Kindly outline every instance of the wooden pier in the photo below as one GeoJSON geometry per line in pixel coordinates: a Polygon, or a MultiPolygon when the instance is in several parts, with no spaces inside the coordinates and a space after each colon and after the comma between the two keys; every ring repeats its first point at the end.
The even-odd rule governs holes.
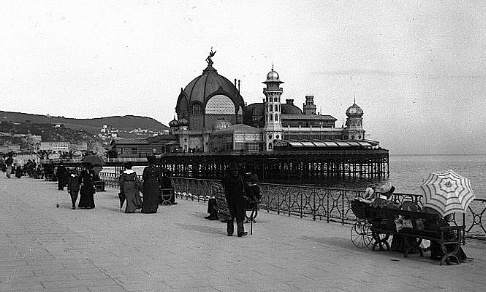
{"type": "Polygon", "coordinates": [[[384,149],[348,150],[340,150],[314,151],[283,151],[251,154],[247,153],[222,154],[192,153],[165,154],[158,157],[158,165],[171,171],[174,176],[196,178],[214,179],[223,177],[226,173],[226,169],[231,163],[235,162],[243,166],[245,171],[256,173],[262,181],[285,180],[334,178],[341,179],[380,179],[389,177],[389,151],[384,149]]]}

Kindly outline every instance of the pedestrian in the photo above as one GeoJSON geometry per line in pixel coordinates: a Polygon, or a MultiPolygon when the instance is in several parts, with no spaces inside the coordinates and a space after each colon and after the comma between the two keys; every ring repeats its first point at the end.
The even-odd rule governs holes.
{"type": "Polygon", "coordinates": [[[223,179],[222,183],[223,183],[226,200],[228,205],[231,218],[227,222],[227,235],[232,236],[234,232],[234,221],[236,218],[237,226],[237,236],[240,237],[247,235],[247,232],[244,231],[245,207],[245,184],[243,176],[240,174],[240,170],[237,164],[232,163],[228,169],[228,173],[223,179]]]}
{"type": "Polygon", "coordinates": [[[370,184],[365,190],[365,192],[363,196],[365,200],[370,200],[370,201],[374,199],[375,191],[375,186],[374,184],[370,184]]]}
{"type": "Polygon", "coordinates": [[[119,178],[120,192],[124,194],[126,202],[126,206],[125,213],[135,213],[136,209],[140,209],[142,204],[139,192],[141,187],[141,183],[136,172],[132,168],[132,163],[128,162],[124,165],[126,171],[123,171],[119,178]]]}
{"type": "Polygon", "coordinates": [[[78,207],[81,208],[90,209],[95,208],[94,198],[95,190],[94,179],[95,181],[96,175],[93,169],[93,165],[90,163],[85,163],[84,168],[81,172],[79,177],[80,193],[80,198],[78,207]]]}
{"type": "Polygon", "coordinates": [[[161,193],[160,189],[162,188],[162,174],[155,164],[156,162],[156,156],[147,156],[148,166],[144,168],[142,176],[143,180],[143,197],[142,208],[141,212],[147,214],[156,213],[158,208],[159,201],[159,197],[161,193]]]}
{"type": "Polygon", "coordinates": [[[17,178],[21,178],[23,174],[23,169],[21,165],[19,164],[14,164],[15,168],[14,166],[15,177],[17,178]]]}
{"type": "Polygon", "coordinates": [[[58,184],[58,190],[64,190],[65,185],[66,186],[69,175],[69,174],[65,166],[61,163],[56,169],[56,173],[55,174],[57,178],[58,184]]]}
{"type": "Polygon", "coordinates": [[[5,161],[6,169],[6,174],[7,178],[11,178],[12,170],[13,159],[11,154],[9,154],[5,161]]]}
{"type": "Polygon", "coordinates": [[[69,171],[69,175],[67,181],[67,190],[71,198],[72,204],[72,209],[75,210],[77,206],[75,206],[78,196],[80,189],[79,181],[79,177],[77,172],[76,169],[73,169],[69,171]]]}

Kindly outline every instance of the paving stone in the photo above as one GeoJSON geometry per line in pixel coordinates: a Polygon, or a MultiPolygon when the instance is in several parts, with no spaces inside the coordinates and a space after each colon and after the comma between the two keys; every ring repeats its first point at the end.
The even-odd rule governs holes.
{"type": "Polygon", "coordinates": [[[177,206],[160,207],[158,214],[125,214],[119,210],[118,190],[109,188],[95,195],[96,208],[92,210],[71,210],[67,193],[58,191],[55,183],[27,178],[16,180],[0,177],[2,202],[0,209],[0,291],[199,291],[246,291],[483,291],[486,284],[484,273],[486,269],[486,243],[471,241],[462,248],[474,261],[459,265],[439,266],[438,262],[412,255],[407,260],[399,253],[374,251],[356,248],[350,241],[350,226],[261,212],[252,234],[242,238],[225,236],[225,223],[205,220],[207,204],[179,199],[177,206]]]}

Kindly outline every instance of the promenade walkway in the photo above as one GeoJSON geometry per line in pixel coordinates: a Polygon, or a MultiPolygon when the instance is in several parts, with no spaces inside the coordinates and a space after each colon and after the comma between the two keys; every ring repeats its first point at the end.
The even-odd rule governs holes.
{"type": "Polygon", "coordinates": [[[440,266],[438,262],[412,254],[408,260],[398,253],[373,251],[355,247],[350,240],[350,226],[295,218],[269,213],[260,213],[252,234],[242,238],[226,236],[225,223],[205,220],[207,206],[203,203],[181,200],[174,206],[160,206],[158,214],[127,214],[120,212],[116,189],[108,189],[95,195],[96,208],[91,210],[71,210],[67,191],[57,191],[57,183],[27,178],[17,179],[0,176],[0,291],[216,291],[484,291],[486,286],[486,243],[470,240],[464,247],[466,254],[475,260],[460,265],[440,266]]]}

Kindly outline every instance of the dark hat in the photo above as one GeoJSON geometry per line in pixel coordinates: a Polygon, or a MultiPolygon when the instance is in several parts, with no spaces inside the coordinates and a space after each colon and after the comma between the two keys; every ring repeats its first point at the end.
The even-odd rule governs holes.
{"type": "Polygon", "coordinates": [[[124,166],[126,169],[131,169],[133,166],[134,165],[130,162],[126,162],[125,161],[124,166]]]}
{"type": "Polygon", "coordinates": [[[229,171],[238,170],[239,170],[239,168],[237,164],[235,163],[231,163],[229,167],[228,168],[229,171]]]}
{"type": "Polygon", "coordinates": [[[151,164],[155,164],[156,162],[156,157],[154,156],[147,156],[147,161],[151,164]]]}

